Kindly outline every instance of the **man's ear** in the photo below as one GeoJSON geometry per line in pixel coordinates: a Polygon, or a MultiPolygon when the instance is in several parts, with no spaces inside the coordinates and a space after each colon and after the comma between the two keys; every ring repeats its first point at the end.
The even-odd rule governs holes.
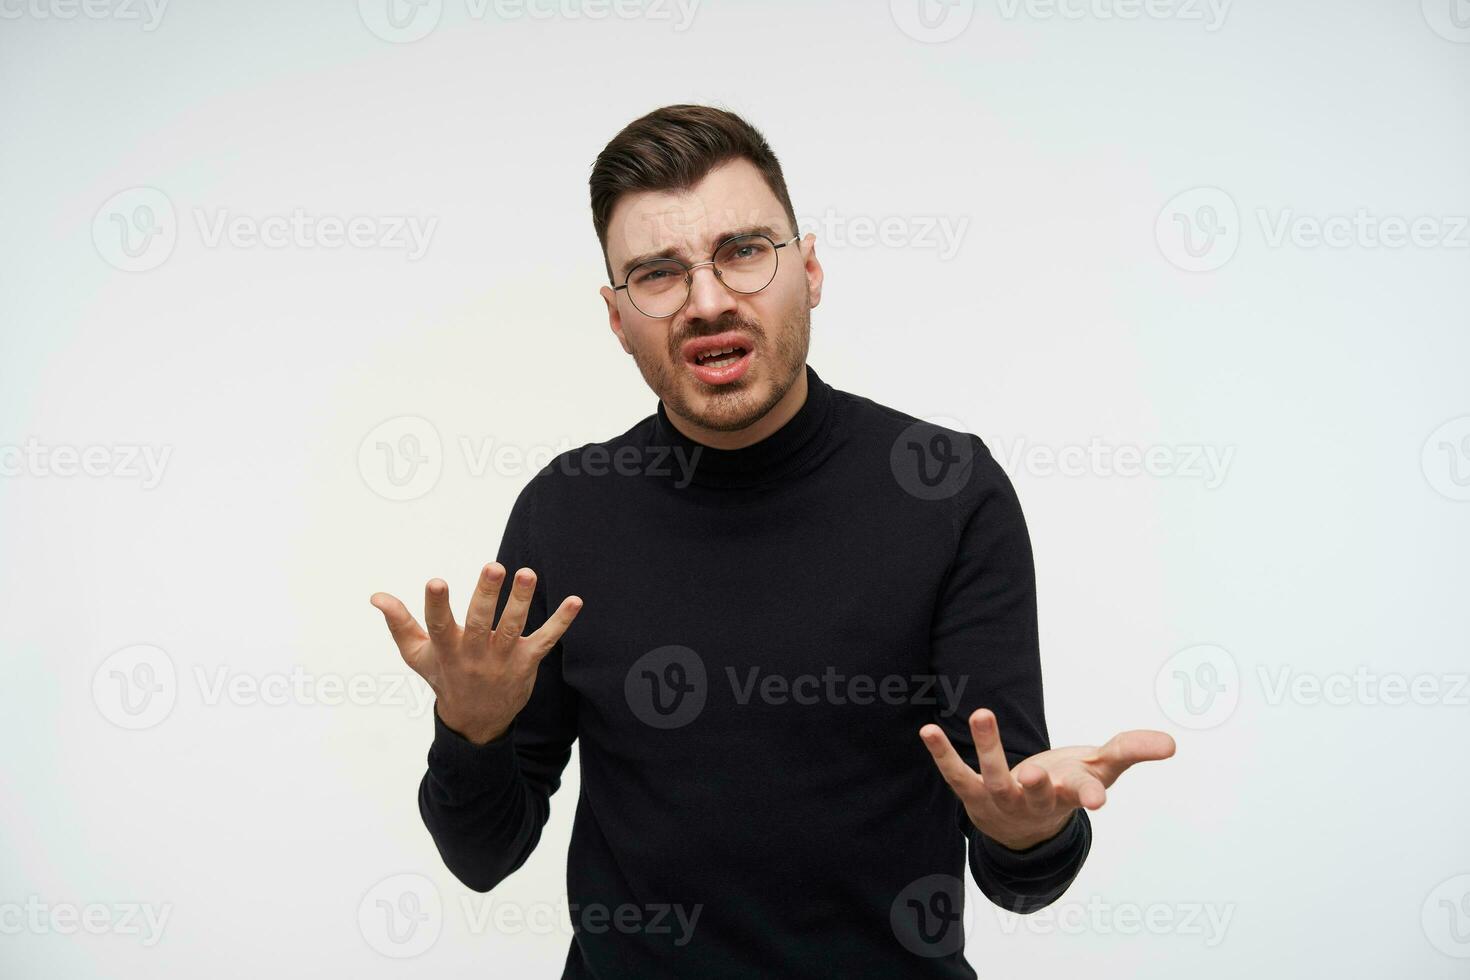
{"type": "Polygon", "coordinates": [[[623,331],[620,313],[617,304],[617,293],[610,286],[602,286],[599,292],[604,299],[607,307],[610,328],[617,338],[624,352],[631,355],[631,350],[623,331]]]}
{"type": "Polygon", "coordinates": [[[800,245],[804,259],[804,270],[808,280],[810,307],[814,308],[820,303],[824,273],[816,254],[815,247],[815,233],[808,233],[805,240],[800,245]]]}

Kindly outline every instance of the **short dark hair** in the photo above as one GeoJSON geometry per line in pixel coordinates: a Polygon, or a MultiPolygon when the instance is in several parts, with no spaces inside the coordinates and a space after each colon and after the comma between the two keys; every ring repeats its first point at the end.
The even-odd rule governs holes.
{"type": "Polygon", "coordinates": [[[736,158],[746,158],[758,169],[790,220],[793,233],[797,233],[797,222],[779,162],[762,134],[738,115],[727,110],[705,105],[679,104],[659,108],[629,123],[607,144],[594,163],[589,183],[594,226],[604,257],[610,281],[613,277],[607,250],[608,222],[618,199],[625,193],[639,191],[688,191],[714,168],[736,158]]]}

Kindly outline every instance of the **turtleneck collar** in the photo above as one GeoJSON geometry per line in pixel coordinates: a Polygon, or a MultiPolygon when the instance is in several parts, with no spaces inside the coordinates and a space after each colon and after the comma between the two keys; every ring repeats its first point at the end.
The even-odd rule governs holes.
{"type": "Polygon", "coordinates": [[[806,398],[793,417],[768,437],[748,446],[732,450],[712,448],[689,438],[672,424],[662,398],[658,401],[649,440],[650,447],[668,447],[681,458],[695,460],[690,483],[713,487],[753,487],[791,474],[818,449],[826,437],[832,421],[832,391],[808,363],[805,367],[807,383],[806,398]]]}

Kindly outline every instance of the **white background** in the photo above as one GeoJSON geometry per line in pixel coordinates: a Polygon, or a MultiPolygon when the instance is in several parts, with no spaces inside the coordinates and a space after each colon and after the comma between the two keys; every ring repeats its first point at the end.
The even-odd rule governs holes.
{"type": "Polygon", "coordinates": [[[0,970],[6,977],[558,976],[566,951],[563,873],[577,779],[574,761],[538,851],[490,897],[468,892],[442,867],[414,804],[432,724],[368,595],[391,590],[417,607],[427,578],[445,576],[459,605],[524,482],[555,451],[621,433],[656,403],[607,328],[585,182],[595,155],[626,122],[667,102],[713,102],[741,113],[769,137],[827,275],[810,361],[833,386],[979,433],[1012,472],[1037,550],[1048,717],[1054,744],[1094,743],[1134,726],[1171,731],[1177,757],[1129,772],[1097,814],[1091,859],[1062,900],[1027,920],[998,912],[970,884],[968,957],[985,976],[1448,978],[1470,970],[1465,561],[1470,535],[1470,230],[1470,6],[1462,0],[1042,3],[888,2],[510,5],[431,0],[390,22],[385,2],[126,5],[0,0],[0,573],[5,761],[0,766],[0,970]],[[309,227],[363,217],[370,241],[333,247],[306,231],[272,244],[210,236],[219,220],[262,229],[298,210],[309,227]],[[395,486],[372,447],[409,434],[430,461],[419,484],[395,486]],[[388,935],[383,905],[422,900],[418,930],[388,935]],[[432,229],[418,255],[390,234],[398,217],[432,229]],[[1152,473],[1118,473],[1127,447],[1155,453],[1152,473]],[[490,901],[542,924],[477,918],[490,901]],[[162,233],[124,240],[119,220],[162,233]],[[506,445],[534,461],[479,456],[506,445]]]}

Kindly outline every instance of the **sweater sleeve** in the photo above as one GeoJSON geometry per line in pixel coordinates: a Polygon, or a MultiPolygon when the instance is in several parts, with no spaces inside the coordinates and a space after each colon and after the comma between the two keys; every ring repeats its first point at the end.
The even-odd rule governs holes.
{"type": "MultiPolygon", "coordinates": [[[[936,718],[958,753],[974,768],[980,767],[967,719],[979,706],[994,711],[1009,765],[1050,748],[1044,711],[1033,554],[1021,507],[1009,478],[980,439],[971,434],[973,471],[963,489],[953,497],[957,549],[940,591],[932,631],[933,669],[949,686],[942,689],[963,693],[936,718]]],[[[1079,808],[1058,835],[1023,850],[1010,849],[981,833],[956,798],[956,822],[969,843],[969,869],[982,892],[992,903],[1021,915],[1040,910],[1060,897],[1079,873],[1091,846],[1091,825],[1086,811],[1079,808]]]]}
{"type": "MultiPolygon", "coordinates": [[[[576,696],[564,683],[560,642],[540,662],[531,698],[500,738],[478,747],[443,723],[435,706],[433,739],[428,754],[428,767],[418,789],[420,813],[446,866],[467,888],[487,892],[520,867],[534,850],[549,815],[550,797],[557,790],[577,732],[576,696]]],[[[544,623],[548,615],[543,571],[533,550],[537,480],[533,479],[521,492],[511,511],[497,557],[511,576],[523,565],[539,573],[524,632],[530,633],[544,623]]],[[[504,589],[497,603],[497,622],[511,591],[504,589]]]]}

